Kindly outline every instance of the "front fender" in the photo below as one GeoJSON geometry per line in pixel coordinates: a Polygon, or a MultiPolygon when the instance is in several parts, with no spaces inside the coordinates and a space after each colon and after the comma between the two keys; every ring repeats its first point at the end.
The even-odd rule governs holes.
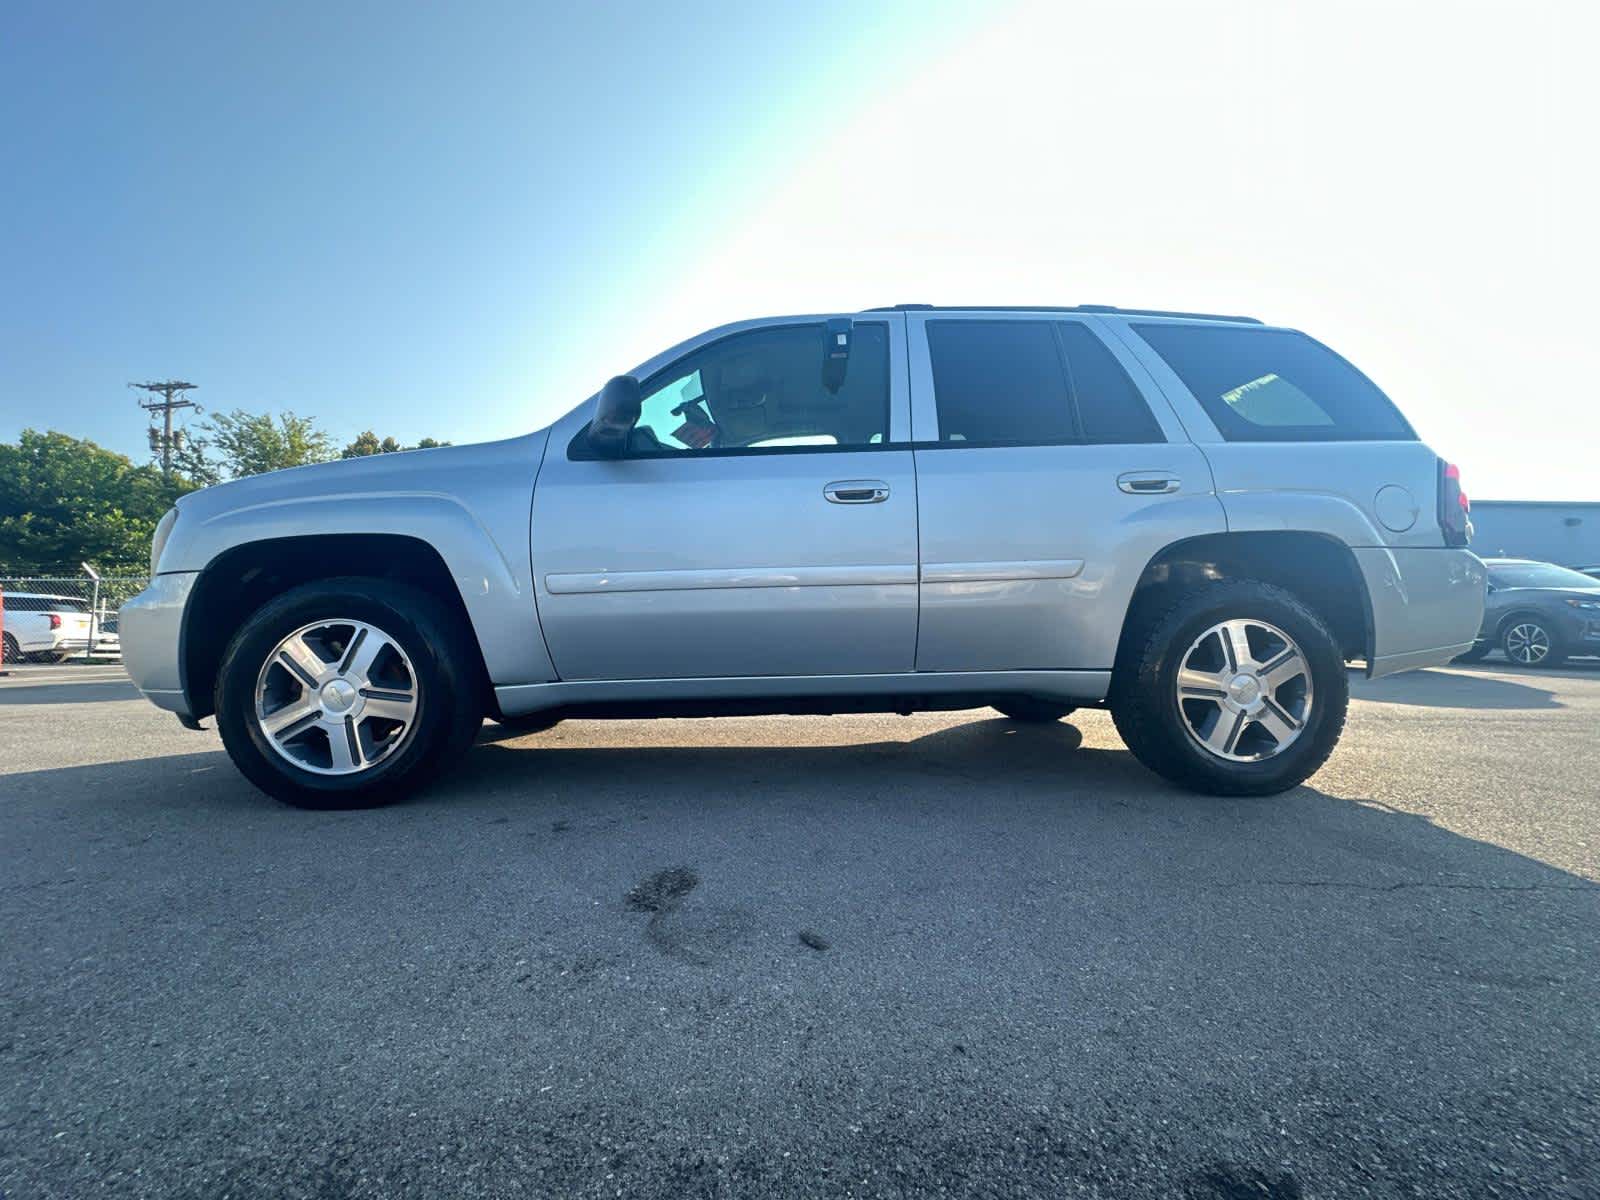
{"type": "MultiPolygon", "coordinates": [[[[456,586],[480,646],[491,681],[497,685],[543,682],[556,678],[539,627],[533,596],[528,532],[533,488],[545,441],[538,436],[485,446],[381,456],[392,461],[283,472],[199,493],[180,501],[180,517],[161,555],[160,572],[203,571],[224,554],[255,543],[329,535],[396,535],[423,541],[438,553],[456,586]]],[[[327,563],[329,576],[341,573],[340,562],[327,563]]]]}

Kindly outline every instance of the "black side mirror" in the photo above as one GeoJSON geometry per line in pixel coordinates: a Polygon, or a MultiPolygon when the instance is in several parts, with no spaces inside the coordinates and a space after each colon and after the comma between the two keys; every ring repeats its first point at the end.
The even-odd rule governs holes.
{"type": "Polygon", "coordinates": [[[627,374],[613,378],[606,383],[599,393],[587,437],[590,448],[600,457],[619,457],[626,449],[631,432],[641,415],[641,393],[638,379],[627,374]]]}

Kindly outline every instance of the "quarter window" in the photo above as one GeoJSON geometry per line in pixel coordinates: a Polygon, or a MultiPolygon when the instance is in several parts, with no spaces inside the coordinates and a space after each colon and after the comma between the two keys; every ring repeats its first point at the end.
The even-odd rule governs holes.
{"type": "Polygon", "coordinates": [[[860,321],[853,326],[850,354],[844,381],[832,392],[823,380],[826,329],[822,324],[769,327],[730,336],[691,354],[644,382],[640,419],[631,435],[630,452],[644,454],[740,449],[750,450],[831,447],[859,447],[884,442],[889,428],[889,361],[887,325],[860,321]]]}
{"type": "Polygon", "coordinates": [[[1226,441],[1261,441],[1415,440],[1414,432],[1386,395],[1352,365],[1322,344],[1298,332],[1246,326],[1151,324],[1134,326],[1141,337],[1156,350],[1200,402],[1226,441]]]}

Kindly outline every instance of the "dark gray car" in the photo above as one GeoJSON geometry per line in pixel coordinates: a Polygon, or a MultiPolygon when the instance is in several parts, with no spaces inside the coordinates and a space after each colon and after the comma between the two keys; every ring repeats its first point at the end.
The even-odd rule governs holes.
{"type": "Polygon", "coordinates": [[[1600,655],[1600,581],[1575,570],[1544,562],[1516,559],[1487,559],[1487,600],[1482,627],[1473,648],[1456,661],[1475,661],[1500,648],[1512,662],[1525,666],[1556,666],[1571,655],[1600,655]]]}

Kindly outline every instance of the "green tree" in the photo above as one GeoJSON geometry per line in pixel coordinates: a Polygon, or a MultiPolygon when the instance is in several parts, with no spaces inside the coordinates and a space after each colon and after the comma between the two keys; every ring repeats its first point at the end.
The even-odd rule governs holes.
{"type": "Polygon", "coordinates": [[[207,444],[221,473],[234,478],[254,475],[278,469],[328,461],[336,456],[329,434],[316,428],[313,418],[298,416],[292,412],[253,414],[237,408],[231,413],[214,413],[202,427],[208,435],[207,444]]]}
{"type": "Polygon", "coordinates": [[[13,570],[40,567],[73,567],[83,560],[111,569],[146,565],[155,524],[178,496],[193,486],[180,476],[169,481],[153,466],[136,465],[124,456],[58,432],[43,433],[25,429],[16,444],[0,443],[0,563],[13,570]]]}
{"type": "Polygon", "coordinates": [[[399,452],[414,449],[434,448],[451,444],[431,438],[423,438],[413,447],[404,446],[391,436],[383,438],[381,443],[373,431],[369,430],[363,432],[340,452],[340,457],[346,459],[399,452]]]}
{"type": "Polygon", "coordinates": [[[209,457],[210,442],[206,439],[197,437],[186,431],[174,450],[172,460],[173,470],[178,475],[186,479],[196,487],[208,487],[222,481],[220,466],[209,457]]]}

